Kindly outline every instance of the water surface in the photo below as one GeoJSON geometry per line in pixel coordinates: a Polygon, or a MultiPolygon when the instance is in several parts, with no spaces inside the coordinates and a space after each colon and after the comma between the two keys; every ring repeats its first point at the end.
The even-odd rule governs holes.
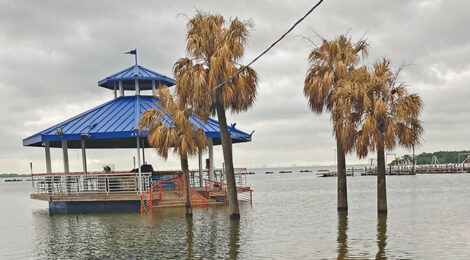
{"type": "Polygon", "coordinates": [[[277,168],[274,174],[264,175],[265,170],[259,170],[256,175],[247,176],[248,185],[255,189],[253,206],[241,205],[242,219],[238,221],[230,221],[224,208],[195,209],[193,220],[185,218],[183,210],[158,210],[151,216],[142,217],[139,213],[77,214],[66,215],[49,213],[47,202],[29,200],[29,194],[32,190],[30,182],[7,183],[0,182],[0,259],[20,259],[121,258],[130,259],[143,258],[166,259],[327,259],[346,258],[369,259],[379,258],[402,259],[470,259],[470,174],[446,175],[387,176],[389,215],[378,217],[376,211],[376,178],[372,176],[362,176],[348,177],[349,213],[337,213],[336,208],[336,178],[321,178],[312,173],[298,173],[299,169],[292,169],[293,173],[279,174],[277,168]]]}

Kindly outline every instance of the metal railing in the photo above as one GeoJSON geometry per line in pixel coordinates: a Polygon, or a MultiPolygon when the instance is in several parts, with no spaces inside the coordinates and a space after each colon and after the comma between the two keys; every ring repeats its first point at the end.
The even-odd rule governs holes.
{"type": "Polygon", "coordinates": [[[191,195],[191,203],[192,207],[206,207],[207,205],[207,198],[203,197],[199,192],[194,189],[195,188],[190,187],[191,195]]]}
{"type": "Polygon", "coordinates": [[[183,180],[181,176],[180,176],[173,178],[173,182],[174,182],[177,193],[179,196],[183,196],[184,194],[184,185],[183,180]]]}
{"type": "Polygon", "coordinates": [[[75,172],[73,173],[59,173],[37,174],[32,174],[32,180],[34,193],[39,194],[62,195],[67,195],[87,193],[99,193],[103,194],[116,193],[125,193],[134,192],[139,193],[139,185],[141,185],[141,191],[144,191],[151,186],[151,173],[142,173],[142,178],[140,182],[138,173],[120,172],[93,172],[91,173],[75,172]]]}
{"type": "MultiPolygon", "coordinates": [[[[199,192],[192,187],[190,187],[191,199],[191,203],[192,207],[206,207],[207,205],[207,198],[203,197],[199,192]]],[[[181,176],[180,176],[173,178],[173,181],[176,187],[175,186],[178,195],[184,197],[185,192],[184,187],[184,182],[181,176]]]]}
{"type": "MultiPolygon", "coordinates": [[[[236,181],[236,185],[242,187],[246,185],[246,177],[247,169],[245,168],[234,168],[235,179],[236,181]]],[[[201,184],[200,179],[201,181],[201,176],[199,170],[190,170],[190,182],[192,187],[196,188],[200,187],[204,187],[204,183],[201,184]]],[[[226,178],[225,174],[224,169],[215,169],[214,172],[214,181],[222,182],[226,182],[226,178]]],[[[202,173],[202,179],[209,179],[209,174],[208,170],[203,170],[202,173]]]]}
{"type": "MultiPolygon", "coordinates": [[[[227,184],[225,183],[215,181],[211,180],[205,179],[205,195],[207,199],[214,199],[217,201],[223,201],[227,203],[228,203],[228,199],[227,184]]],[[[249,202],[252,204],[252,192],[254,191],[249,188],[245,187],[240,187],[238,186],[236,187],[237,191],[237,195],[238,201],[249,202]]]]}
{"type": "Polygon", "coordinates": [[[147,211],[152,210],[153,206],[156,206],[162,199],[162,181],[160,180],[154,185],[148,189],[140,195],[141,205],[141,212],[142,214],[147,211]]]}

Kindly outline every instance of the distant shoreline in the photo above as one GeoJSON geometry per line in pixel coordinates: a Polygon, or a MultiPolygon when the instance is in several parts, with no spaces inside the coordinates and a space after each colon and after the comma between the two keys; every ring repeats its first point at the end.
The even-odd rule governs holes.
{"type": "Polygon", "coordinates": [[[0,174],[0,178],[8,178],[23,177],[32,177],[32,175],[30,174],[19,174],[11,173],[9,174],[0,174]]]}

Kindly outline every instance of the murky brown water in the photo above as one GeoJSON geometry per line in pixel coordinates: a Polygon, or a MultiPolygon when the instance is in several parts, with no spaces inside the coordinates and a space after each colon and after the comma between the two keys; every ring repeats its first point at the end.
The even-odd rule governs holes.
{"type": "Polygon", "coordinates": [[[447,175],[387,176],[389,207],[388,217],[377,217],[375,194],[376,177],[350,177],[348,185],[350,210],[348,214],[337,214],[336,209],[336,178],[320,178],[311,173],[301,173],[265,175],[263,170],[246,178],[254,191],[254,206],[243,205],[241,222],[229,221],[224,208],[197,209],[192,220],[185,219],[183,210],[155,211],[152,217],[141,217],[139,213],[114,214],[94,214],[50,215],[45,202],[29,200],[30,182],[10,183],[0,183],[0,259],[52,259],[91,258],[107,259],[116,258],[132,259],[141,258],[168,259],[324,259],[348,258],[367,259],[379,258],[402,259],[470,259],[470,175],[447,175]]]}

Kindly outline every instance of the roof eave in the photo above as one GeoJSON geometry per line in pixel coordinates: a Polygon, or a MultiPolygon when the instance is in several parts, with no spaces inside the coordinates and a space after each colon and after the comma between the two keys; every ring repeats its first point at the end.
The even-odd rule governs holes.
{"type": "Polygon", "coordinates": [[[167,78],[148,77],[144,77],[138,76],[140,77],[127,77],[115,79],[104,79],[98,82],[98,86],[103,87],[109,89],[113,89],[113,86],[109,85],[106,85],[109,83],[123,81],[142,80],[151,81],[153,80],[158,81],[163,83],[169,87],[175,85],[175,80],[174,80],[167,78]]]}

